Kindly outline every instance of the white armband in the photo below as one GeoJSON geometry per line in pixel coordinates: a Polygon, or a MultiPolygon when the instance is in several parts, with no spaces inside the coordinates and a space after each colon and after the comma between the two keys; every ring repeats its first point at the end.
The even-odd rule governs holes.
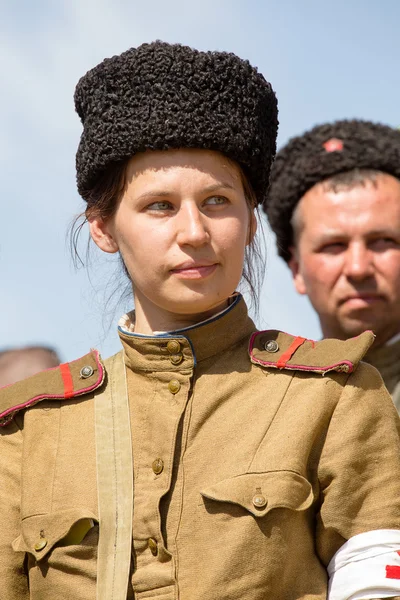
{"type": "Polygon", "coordinates": [[[328,566],[329,583],[328,600],[365,600],[387,598],[400,595],[400,530],[391,530],[387,529],[371,531],[357,535],[349,539],[334,555],[328,566]]]}

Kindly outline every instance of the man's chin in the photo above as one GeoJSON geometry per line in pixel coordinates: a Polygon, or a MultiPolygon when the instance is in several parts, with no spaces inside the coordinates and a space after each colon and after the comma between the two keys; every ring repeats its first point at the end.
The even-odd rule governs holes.
{"type": "Polygon", "coordinates": [[[379,320],[371,318],[368,318],[366,314],[364,318],[353,318],[343,319],[340,324],[340,328],[344,334],[343,338],[355,337],[366,331],[373,331],[375,334],[378,328],[379,330],[379,320]]]}

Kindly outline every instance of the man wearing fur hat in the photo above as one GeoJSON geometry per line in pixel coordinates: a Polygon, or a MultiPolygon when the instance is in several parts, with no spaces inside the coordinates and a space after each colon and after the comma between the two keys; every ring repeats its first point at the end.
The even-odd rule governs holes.
{"type": "Polygon", "coordinates": [[[376,334],[375,343],[365,358],[379,370],[400,412],[400,131],[387,126],[359,120],[348,120],[318,126],[301,136],[294,138],[278,153],[273,172],[269,198],[264,207],[277,238],[278,252],[291,269],[296,291],[308,296],[319,317],[324,338],[336,337],[343,339],[358,335],[369,328],[376,334]]]}

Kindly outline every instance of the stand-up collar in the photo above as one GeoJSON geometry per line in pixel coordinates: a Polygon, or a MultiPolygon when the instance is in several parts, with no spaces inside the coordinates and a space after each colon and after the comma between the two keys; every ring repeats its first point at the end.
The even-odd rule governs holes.
{"type": "Polygon", "coordinates": [[[242,296],[238,295],[229,307],[220,313],[196,325],[174,331],[149,336],[130,332],[127,317],[121,319],[127,325],[118,327],[118,331],[125,353],[125,360],[128,367],[148,371],[180,371],[193,368],[199,362],[224,351],[255,331],[256,327],[248,315],[246,305],[242,296]]]}

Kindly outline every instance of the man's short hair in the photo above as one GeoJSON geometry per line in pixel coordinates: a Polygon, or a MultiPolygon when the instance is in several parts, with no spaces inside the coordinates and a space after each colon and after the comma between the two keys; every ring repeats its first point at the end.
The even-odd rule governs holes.
{"type": "MultiPolygon", "coordinates": [[[[321,181],[318,185],[322,185],[325,192],[326,191],[332,191],[335,193],[342,191],[347,191],[359,186],[365,186],[369,184],[376,186],[377,177],[383,172],[372,169],[362,169],[356,168],[351,170],[338,173],[321,181]]],[[[300,210],[301,205],[299,202],[294,208],[290,222],[292,229],[292,237],[294,245],[298,244],[298,240],[304,224],[301,217],[300,210]]]]}

